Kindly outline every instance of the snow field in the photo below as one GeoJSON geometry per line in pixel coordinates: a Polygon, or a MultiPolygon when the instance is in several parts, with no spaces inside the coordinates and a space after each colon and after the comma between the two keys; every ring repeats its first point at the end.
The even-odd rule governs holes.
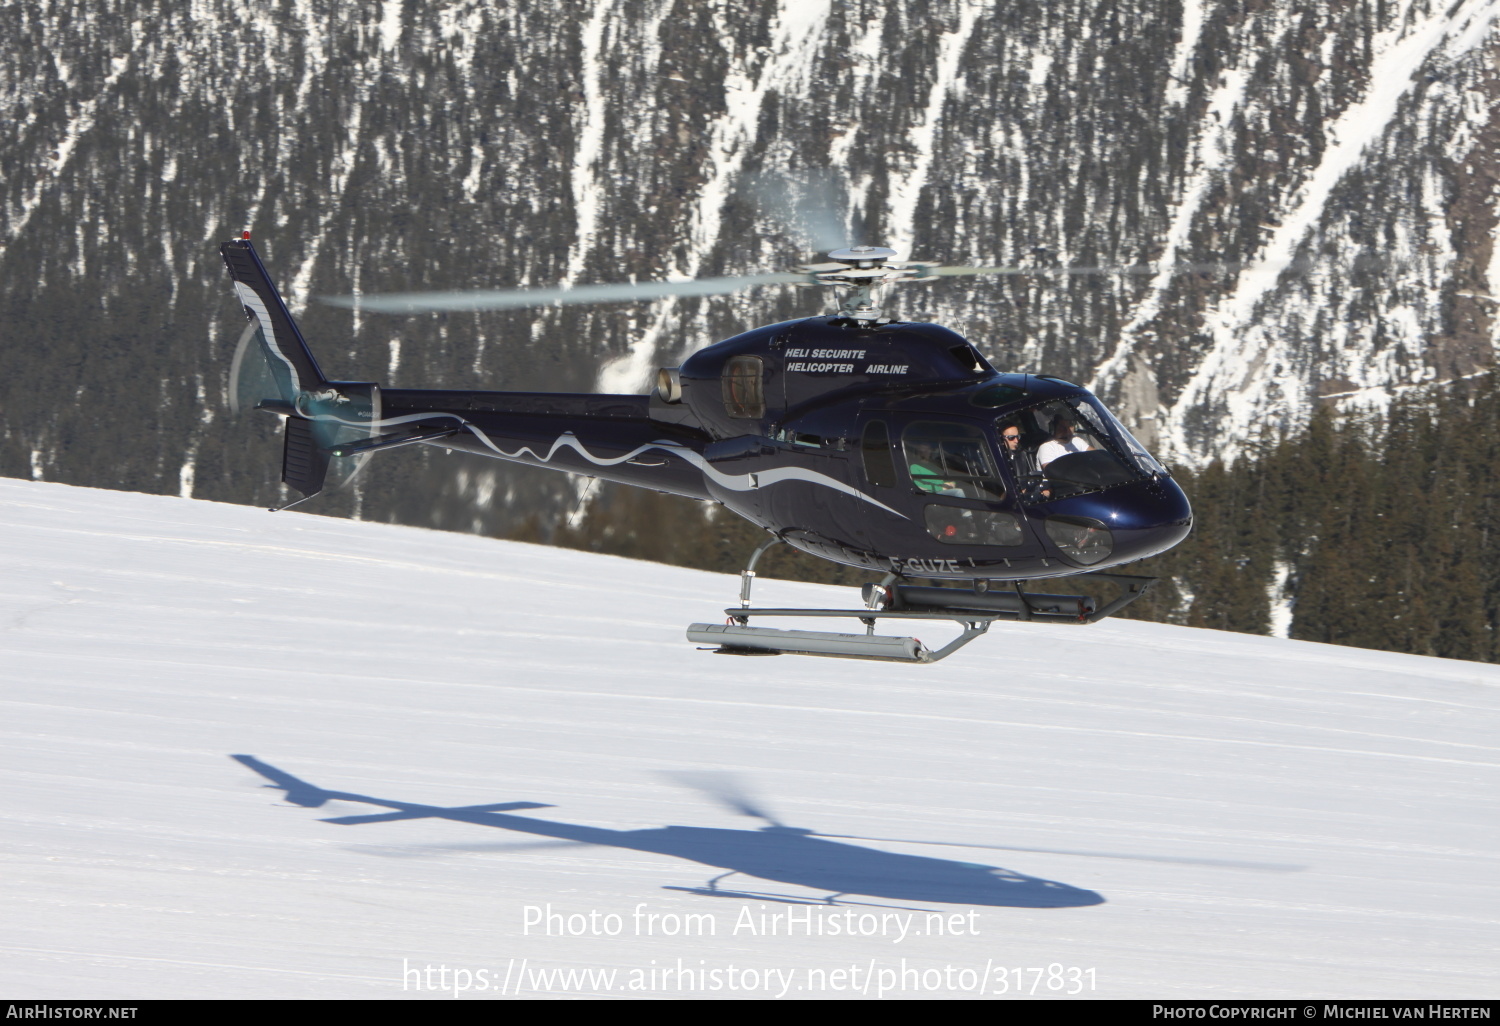
{"type": "MultiPolygon", "coordinates": [[[[410,997],[511,995],[850,996],[1014,996],[1018,983],[1042,996],[1167,997],[1493,997],[1500,954],[1495,856],[1500,674],[1496,667],[1123,621],[1082,628],[1006,624],[939,665],[922,667],[792,657],[728,658],[697,650],[682,638],[687,623],[711,619],[738,594],[732,578],[518,543],[163,497],[0,480],[0,990],[19,998],[410,997]],[[740,788],[784,829],[714,801],[740,788]],[[236,753],[311,785],[290,796],[236,753]],[[865,888],[813,906],[840,885],[865,888]]],[[[758,580],[757,602],[844,604],[830,588],[758,580]]]]}

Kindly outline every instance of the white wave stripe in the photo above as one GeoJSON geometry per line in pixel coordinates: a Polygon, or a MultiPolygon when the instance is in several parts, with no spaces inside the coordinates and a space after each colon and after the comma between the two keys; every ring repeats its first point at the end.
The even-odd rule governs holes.
{"type": "Polygon", "coordinates": [[[571,449],[595,465],[605,467],[620,465],[654,449],[679,458],[696,468],[714,483],[733,491],[748,491],[787,481],[803,481],[848,494],[904,519],[908,518],[863,492],[831,477],[801,468],[785,467],[767,471],[735,475],[727,474],[712,466],[703,455],[679,443],[664,438],[644,444],[619,457],[597,456],[586,448],[571,430],[563,432],[543,455],[527,444],[512,452],[504,450],[481,428],[461,415],[445,411],[411,414],[365,422],[347,420],[334,414],[305,412],[298,397],[297,410],[304,418],[362,428],[381,428],[440,418],[454,419],[500,457],[516,461],[528,456],[543,463],[550,463],[561,449],[571,449]]]}
{"type": "Polygon", "coordinates": [[[243,305],[252,311],[259,322],[268,347],[287,368],[293,389],[300,393],[303,389],[296,368],[283,351],[273,329],[271,319],[267,309],[260,297],[247,285],[236,280],[233,285],[243,305]]]}
{"type": "MultiPolygon", "coordinates": [[[[1238,288],[1204,318],[1215,342],[1170,411],[1163,427],[1168,451],[1190,459],[1194,451],[1185,423],[1193,413],[1211,410],[1215,438],[1250,438],[1253,426],[1279,402],[1293,418],[1304,415],[1309,397],[1275,392],[1265,387],[1259,370],[1293,362],[1289,339],[1261,334],[1266,343],[1258,348],[1247,344],[1258,304],[1275,289],[1283,272],[1291,265],[1298,247],[1315,227],[1337,183],[1362,160],[1368,146],[1384,133],[1424,63],[1437,52],[1452,61],[1487,38],[1500,12],[1500,0],[1465,0],[1409,28],[1405,18],[1375,38],[1368,93],[1336,119],[1328,134],[1333,141],[1291,205],[1291,209],[1267,243],[1258,262],[1241,273],[1238,288]]],[[[1233,457],[1238,447],[1231,443],[1216,454],[1233,457]]]]}
{"type": "Polygon", "coordinates": [[[545,456],[524,445],[515,453],[507,453],[500,449],[479,429],[470,424],[468,428],[503,456],[514,459],[526,453],[543,462],[550,462],[560,449],[569,448],[598,466],[616,466],[649,451],[656,450],[676,456],[693,466],[716,484],[734,491],[747,491],[786,481],[802,481],[830,488],[861,499],[896,515],[902,515],[860,491],[833,478],[800,468],[786,467],[763,472],[734,475],[725,473],[712,466],[703,455],[679,443],[664,439],[644,444],[620,457],[599,457],[589,451],[569,430],[556,439],[545,456]]]}

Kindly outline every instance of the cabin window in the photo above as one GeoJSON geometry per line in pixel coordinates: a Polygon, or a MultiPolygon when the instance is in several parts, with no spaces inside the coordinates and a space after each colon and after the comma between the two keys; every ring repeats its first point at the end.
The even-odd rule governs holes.
{"type": "Polygon", "coordinates": [[[1024,537],[1019,519],[1011,513],[970,509],[947,505],[930,504],[924,511],[925,524],[930,534],[939,541],[950,544],[1016,547],[1023,543],[1024,537]]]}
{"type": "Polygon", "coordinates": [[[894,487],[898,481],[887,428],[884,421],[875,420],[867,423],[863,432],[861,446],[865,475],[871,485],[879,487],[894,487]]]}
{"type": "Polygon", "coordinates": [[[722,393],[726,411],[732,419],[759,419],[765,416],[764,380],[762,359],[752,356],[737,356],[729,360],[722,373],[722,393]]]}
{"type": "Polygon", "coordinates": [[[907,427],[903,434],[903,447],[911,479],[917,490],[933,494],[992,501],[1004,499],[1005,492],[996,470],[985,435],[976,426],[933,422],[916,422],[907,427]]]}

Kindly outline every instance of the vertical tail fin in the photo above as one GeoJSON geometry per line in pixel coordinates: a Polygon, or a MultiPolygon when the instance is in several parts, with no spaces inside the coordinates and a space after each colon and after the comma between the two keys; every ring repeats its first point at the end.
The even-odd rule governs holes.
{"type": "Polygon", "coordinates": [[[332,456],[329,451],[340,443],[370,437],[380,420],[379,388],[375,384],[327,380],[248,237],[227,242],[220,248],[239,300],[250,320],[235,359],[231,392],[250,405],[273,410],[285,417],[282,481],[309,498],[323,490],[331,470],[335,487],[352,477],[368,455],[332,456]],[[262,360],[255,360],[248,351],[257,350],[262,360]]]}
{"type": "Polygon", "coordinates": [[[224,243],[221,251],[240,301],[249,317],[258,321],[268,360],[284,401],[294,404],[299,393],[320,391],[328,384],[307,344],[249,239],[238,239],[224,243]]]}

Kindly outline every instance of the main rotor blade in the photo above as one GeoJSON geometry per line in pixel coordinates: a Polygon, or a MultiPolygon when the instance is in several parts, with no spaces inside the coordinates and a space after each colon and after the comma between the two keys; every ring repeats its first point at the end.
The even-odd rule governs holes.
{"type": "Polygon", "coordinates": [[[364,296],[322,297],[322,302],[336,306],[359,309],[364,312],[405,313],[499,310],[551,304],[577,304],[630,301],[678,296],[709,296],[731,293],[761,285],[810,281],[808,274],[772,273],[759,275],[723,277],[673,282],[648,282],[589,285],[567,288],[410,293],[364,296]]]}
{"type": "Polygon", "coordinates": [[[852,245],[852,240],[838,212],[846,206],[841,184],[830,172],[814,171],[802,175],[761,173],[750,177],[749,184],[758,198],[761,208],[795,231],[806,235],[816,252],[826,252],[852,245]]]}
{"type": "Polygon", "coordinates": [[[1005,275],[1043,277],[1053,275],[1153,275],[1164,272],[1179,274],[1208,273],[1225,273],[1238,270],[1244,265],[1236,263],[1215,262],[1210,263],[1163,265],[1136,265],[1113,267],[1104,266],[1094,267],[1067,266],[1063,267],[1035,267],[1001,266],[985,267],[908,265],[919,266],[924,275],[941,277],[956,276],[1005,275]]]}

